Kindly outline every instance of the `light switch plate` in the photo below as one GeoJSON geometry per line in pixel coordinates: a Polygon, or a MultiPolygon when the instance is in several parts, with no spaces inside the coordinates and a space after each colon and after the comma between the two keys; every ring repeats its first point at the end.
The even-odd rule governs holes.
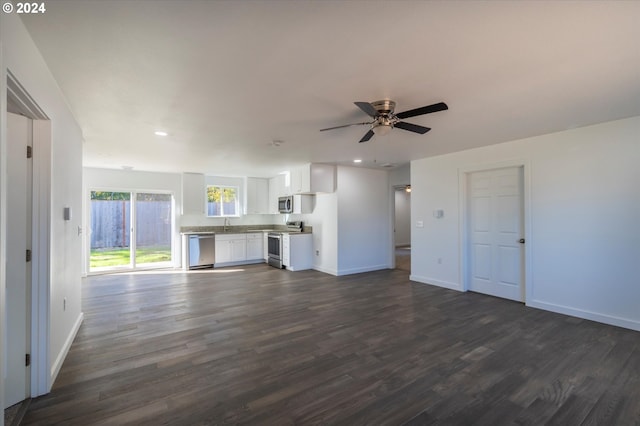
{"type": "Polygon", "coordinates": [[[419,228],[423,228],[424,226],[424,222],[420,220],[418,221],[416,221],[416,227],[419,228]]]}

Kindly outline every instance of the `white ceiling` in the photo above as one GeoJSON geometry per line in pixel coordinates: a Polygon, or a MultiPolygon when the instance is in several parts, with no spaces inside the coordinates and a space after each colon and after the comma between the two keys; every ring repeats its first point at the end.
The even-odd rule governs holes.
{"type": "Polygon", "coordinates": [[[180,172],[184,171],[229,175],[270,176],[301,162],[351,163],[354,158],[363,158],[363,165],[401,164],[414,159],[633,116],[640,114],[640,2],[594,1],[590,2],[324,1],[150,1],[71,1],[49,0],[45,14],[21,16],[64,93],[85,135],[84,158],[85,166],[180,172]],[[423,136],[394,128],[391,134],[358,144],[368,127],[358,126],[320,133],[321,128],[368,120],[352,102],[385,99],[395,99],[398,112],[444,101],[450,110],[405,120],[433,129],[423,136]],[[154,136],[154,130],[167,130],[169,137],[154,136]],[[270,146],[273,140],[285,141],[280,147],[270,146]]]}

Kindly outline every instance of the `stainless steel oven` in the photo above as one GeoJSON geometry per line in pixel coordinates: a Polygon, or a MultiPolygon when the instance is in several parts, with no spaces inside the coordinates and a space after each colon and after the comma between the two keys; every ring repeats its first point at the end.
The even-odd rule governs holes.
{"type": "Polygon", "coordinates": [[[277,268],[282,269],[283,265],[283,248],[282,244],[283,234],[281,233],[268,233],[268,264],[277,268]]]}

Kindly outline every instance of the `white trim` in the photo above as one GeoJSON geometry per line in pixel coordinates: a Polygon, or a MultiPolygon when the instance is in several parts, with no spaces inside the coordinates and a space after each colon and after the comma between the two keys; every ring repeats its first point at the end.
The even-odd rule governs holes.
{"type": "Polygon", "coordinates": [[[469,173],[514,167],[522,167],[523,171],[523,217],[524,237],[526,242],[525,246],[523,283],[524,292],[522,301],[526,304],[532,297],[533,293],[533,282],[531,274],[531,269],[532,261],[531,256],[532,250],[530,209],[531,203],[531,164],[529,160],[525,159],[515,159],[493,163],[488,163],[466,166],[458,169],[458,192],[459,214],[458,222],[459,246],[459,280],[462,291],[467,291],[469,286],[467,273],[468,269],[467,243],[468,239],[467,224],[467,180],[466,178],[469,173]]]}
{"type": "Polygon", "coordinates": [[[345,269],[339,269],[336,275],[338,276],[355,274],[360,273],[376,271],[386,269],[391,269],[391,266],[387,263],[388,264],[383,264],[367,266],[355,268],[345,269]]]}
{"type": "Polygon", "coordinates": [[[389,208],[389,218],[390,240],[390,244],[388,256],[389,256],[388,261],[391,269],[396,269],[396,264],[395,251],[396,243],[395,234],[396,236],[395,227],[395,213],[396,208],[395,203],[395,187],[391,185],[389,187],[389,198],[388,202],[389,208]]]}
{"type": "MultiPolygon", "coordinates": [[[[7,120],[7,70],[4,65],[4,56],[2,38],[0,33],[0,266],[0,305],[0,349],[0,402],[4,408],[4,384],[5,332],[5,320],[6,269],[4,266],[6,263],[6,226],[7,160],[6,128],[7,120]]],[[[4,426],[4,415],[0,417],[0,426],[4,426]]],[[[0,24],[3,19],[0,15],[0,24]]]]}
{"type": "Polygon", "coordinates": [[[640,321],[629,320],[629,319],[599,313],[546,302],[538,300],[534,300],[526,304],[526,306],[571,316],[602,323],[625,328],[637,331],[640,331],[640,321]]]}
{"type": "MultiPolygon", "coordinates": [[[[226,262],[214,263],[214,269],[223,268],[221,267],[237,266],[241,266],[248,265],[265,263],[264,259],[261,258],[259,259],[243,260],[226,262]]],[[[207,268],[202,268],[205,269],[207,268]]]]}
{"type": "Polygon", "coordinates": [[[459,282],[458,283],[443,281],[432,278],[414,275],[410,275],[409,279],[412,281],[435,286],[449,289],[464,292],[466,291],[459,282]]]}
{"type": "Polygon", "coordinates": [[[48,372],[50,364],[49,352],[50,344],[50,269],[51,247],[50,241],[51,229],[51,161],[52,157],[51,142],[51,121],[33,120],[33,144],[34,148],[33,165],[32,241],[33,260],[32,267],[31,312],[31,396],[35,397],[48,393],[52,384],[48,372]]]}
{"type": "Polygon", "coordinates": [[[330,268],[326,268],[314,265],[313,269],[317,271],[329,274],[334,276],[338,276],[338,271],[334,269],[330,268]]]}
{"type": "Polygon", "coordinates": [[[84,314],[81,312],[78,317],[72,329],[64,343],[63,346],[51,368],[50,383],[54,383],[57,376],[70,349],[72,344],[83,321],[84,314]]]}

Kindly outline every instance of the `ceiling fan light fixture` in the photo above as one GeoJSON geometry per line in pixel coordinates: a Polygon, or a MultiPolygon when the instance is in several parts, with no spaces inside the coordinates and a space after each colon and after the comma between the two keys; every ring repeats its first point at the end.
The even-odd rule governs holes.
{"type": "Polygon", "coordinates": [[[392,129],[391,125],[378,125],[373,127],[373,131],[376,135],[380,136],[384,136],[390,133],[391,129],[392,129]]]}
{"type": "Polygon", "coordinates": [[[372,129],[375,134],[379,136],[383,136],[388,135],[393,127],[393,121],[389,117],[385,116],[380,116],[375,122],[372,129]]]}

